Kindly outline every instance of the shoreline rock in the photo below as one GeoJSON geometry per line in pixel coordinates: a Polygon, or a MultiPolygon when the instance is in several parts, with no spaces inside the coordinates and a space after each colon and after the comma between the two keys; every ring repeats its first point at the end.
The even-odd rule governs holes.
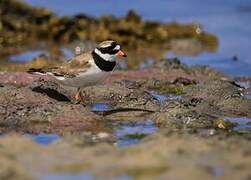
{"type": "Polygon", "coordinates": [[[175,128],[182,129],[185,127],[193,129],[210,128],[215,128],[215,121],[226,116],[231,117],[251,117],[251,101],[243,96],[244,90],[235,84],[232,79],[220,74],[209,68],[201,67],[189,67],[175,61],[170,61],[164,60],[156,64],[152,67],[144,70],[124,71],[115,71],[101,84],[82,89],[83,99],[81,104],[75,104],[72,98],[76,90],[63,87],[56,83],[46,76],[31,75],[26,73],[2,73],[0,77],[0,83],[4,86],[0,88],[0,101],[1,105],[0,122],[2,132],[14,131],[40,133],[40,132],[61,133],[68,131],[71,132],[79,132],[88,130],[93,131],[97,129],[105,129],[110,126],[106,122],[112,121],[115,122],[126,121],[130,122],[134,118],[139,117],[152,119],[159,127],[170,129],[175,128]],[[92,113],[90,107],[96,103],[104,103],[110,105],[112,110],[101,113],[92,113]],[[159,94],[180,96],[180,98],[174,99],[167,99],[161,102],[152,95],[151,91],[159,94]]]}

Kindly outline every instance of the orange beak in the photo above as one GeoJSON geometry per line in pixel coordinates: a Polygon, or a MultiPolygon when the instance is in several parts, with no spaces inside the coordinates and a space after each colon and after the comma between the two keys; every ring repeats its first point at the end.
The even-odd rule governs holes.
{"type": "Polygon", "coordinates": [[[127,56],[123,51],[119,50],[116,55],[120,57],[127,57],[127,56]]]}

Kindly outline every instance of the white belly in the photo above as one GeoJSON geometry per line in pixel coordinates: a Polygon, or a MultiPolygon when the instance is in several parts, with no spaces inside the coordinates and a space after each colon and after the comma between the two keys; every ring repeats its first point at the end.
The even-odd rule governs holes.
{"type": "Polygon", "coordinates": [[[77,76],[79,77],[70,78],[66,78],[59,80],[63,85],[75,87],[82,87],[91,86],[96,84],[100,82],[106,77],[108,73],[104,72],[100,72],[98,73],[88,74],[84,74],[77,76]]]}

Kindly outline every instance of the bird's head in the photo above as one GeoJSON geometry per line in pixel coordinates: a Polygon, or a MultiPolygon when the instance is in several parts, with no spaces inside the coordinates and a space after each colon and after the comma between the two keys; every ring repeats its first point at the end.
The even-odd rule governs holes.
{"type": "Polygon", "coordinates": [[[115,61],[117,57],[127,57],[127,55],[121,50],[121,46],[119,44],[112,40],[108,40],[100,43],[94,50],[95,54],[96,54],[106,61],[110,61],[111,62],[115,61]]]}

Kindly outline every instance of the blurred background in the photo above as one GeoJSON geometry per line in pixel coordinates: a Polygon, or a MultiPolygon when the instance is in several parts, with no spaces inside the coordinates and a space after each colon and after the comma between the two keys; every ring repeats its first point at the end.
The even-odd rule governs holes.
{"type": "MultiPolygon", "coordinates": [[[[129,53],[128,63],[119,64],[121,68],[146,68],[157,60],[167,57],[178,57],[181,61],[191,65],[198,64],[209,65],[229,75],[236,76],[247,76],[251,75],[251,55],[250,51],[251,43],[251,27],[250,23],[251,11],[251,0],[212,0],[208,1],[190,0],[185,0],[167,1],[157,0],[153,1],[143,0],[136,1],[128,0],[121,2],[114,0],[107,1],[91,0],[76,0],[72,1],[54,0],[26,0],[21,1],[13,0],[10,1],[2,0],[0,4],[1,6],[1,26],[0,31],[2,35],[1,41],[1,70],[19,70],[26,66],[13,65],[13,62],[17,64],[27,62],[33,60],[38,57],[57,60],[68,59],[74,55],[76,46],[80,46],[83,51],[90,50],[96,43],[106,39],[114,39],[120,42],[129,53]],[[35,9],[31,9],[31,6],[40,8],[35,9]]],[[[40,64],[35,63],[35,65],[44,65],[41,60],[40,64]]]]}

